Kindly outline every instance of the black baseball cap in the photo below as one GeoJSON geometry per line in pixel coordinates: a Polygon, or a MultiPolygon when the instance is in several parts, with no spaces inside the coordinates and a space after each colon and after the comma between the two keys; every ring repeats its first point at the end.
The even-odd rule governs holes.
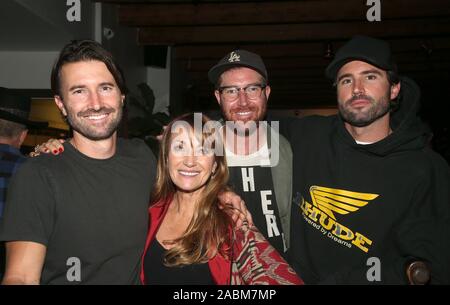
{"type": "Polygon", "coordinates": [[[358,60],[366,62],[379,68],[386,71],[397,71],[397,68],[392,56],[390,45],[385,41],[365,36],[358,35],[355,36],[338,50],[334,59],[327,67],[325,72],[327,77],[331,79],[335,79],[340,68],[347,63],[354,60],[358,60]]]}
{"type": "Polygon", "coordinates": [[[224,57],[214,66],[209,70],[208,75],[209,80],[214,84],[216,84],[221,75],[226,71],[234,67],[245,67],[250,68],[258,72],[264,77],[267,82],[268,76],[266,68],[264,63],[261,57],[257,54],[244,50],[239,50],[239,49],[230,52],[224,57]]]}

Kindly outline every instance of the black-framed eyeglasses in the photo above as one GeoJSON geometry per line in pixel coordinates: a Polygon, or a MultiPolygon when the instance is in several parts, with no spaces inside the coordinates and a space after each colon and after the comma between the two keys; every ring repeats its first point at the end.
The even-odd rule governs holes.
{"type": "Polygon", "coordinates": [[[231,86],[227,86],[219,87],[218,90],[225,100],[232,101],[236,100],[239,96],[239,93],[242,89],[245,93],[247,98],[250,99],[255,99],[260,97],[261,95],[262,90],[268,86],[265,84],[252,84],[245,87],[231,86]]]}

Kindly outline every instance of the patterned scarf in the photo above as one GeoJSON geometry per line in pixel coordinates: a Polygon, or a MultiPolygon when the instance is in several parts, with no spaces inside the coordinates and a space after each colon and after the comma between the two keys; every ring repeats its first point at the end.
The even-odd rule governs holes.
{"type": "Polygon", "coordinates": [[[270,244],[258,230],[254,227],[244,226],[234,230],[233,236],[234,240],[233,245],[233,256],[231,280],[231,285],[301,285],[305,283],[299,278],[295,272],[276,250],[270,244]]]}

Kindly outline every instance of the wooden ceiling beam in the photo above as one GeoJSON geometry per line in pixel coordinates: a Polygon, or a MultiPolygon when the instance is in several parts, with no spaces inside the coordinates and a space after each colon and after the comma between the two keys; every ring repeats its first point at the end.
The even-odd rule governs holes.
{"type": "MultiPolygon", "coordinates": [[[[330,61],[321,59],[309,58],[309,61],[303,58],[281,59],[274,59],[266,60],[265,64],[269,74],[269,79],[275,75],[274,71],[282,70],[291,71],[299,71],[290,73],[290,74],[294,75],[297,73],[301,75],[316,75],[323,72],[330,61]]],[[[450,58],[446,58],[442,56],[427,57],[424,55],[422,56],[415,56],[400,58],[397,59],[397,63],[400,71],[416,70],[420,68],[433,67],[437,70],[442,70],[447,69],[450,65],[450,58]]],[[[182,61],[177,64],[187,72],[198,72],[201,76],[202,72],[205,77],[210,68],[214,66],[216,62],[199,60],[195,61],[182,61]]],[[[282,73],[278,73],[278,75],[282,75],[282,73]]]]}
{"type": "Polygon", "coordinates": [[[441,19],[427,20],[420,19],[412,20],[389,20],[381,22],[358,22],[324,23],[261,25],[227,26],[162,27],[144,28],[138,29],[138,42],[142,45],[174,45],[185,44],[218,43],[261,42],[277,42],[300,41],[304,40],[309,41],[340,39],[347,39],[352,36],[363,33],[370,36],[384,38],[429,36],[427,37],[450,35],[450,18],[439,18],[441,19]]]}
{"type": "MultiPolygon", "coordinates": [[[[298,70],[290,70],[278,69],[276,70],[269,71],[269,77],[271,81],[277,79],[288,79],[286,80],[292,79],[307,80],[313,82],[322,80],[323,81],[325,80],[324,75],[324,70],[320,71],[320,75],[312,75],[308,73],[304,74],[299,73],[298,70]]],[[[207,76],[207,71],[192,71],[187,74],[191,78],[189,79],[196,81],[208,81],[207,76]]]]}
{"type": "MultiPolygon", "coordinates": [[[[92,0],[92,2],[106,3],[115,4],[162,4],[160,3],[169,4],[193,4],[194,2],[198,4],[203,3],[208,3],[215,2],[219,3],[226,2],[234,3],[239,2],[255,2],[255,0],[92,0]]],[[[256,1],[260,1],[262,0],[258,0],[256,1]]]]}
{"type": "MultiPolygon", "coordinates": [[[[287,57],[273,58],[271,57],[263,59],[267,68],[272,68],[287,67],[294,68],[317,67],[326,67],[332,60],[323,57],[319,55],[320,56],[296,57],[287,57]]],[[[434,63],[450,61],[450,49],[445,50],[435,50],[429,55],[423,50],[419,50],[419,52],[412,52],[400,54],[394,54],[397,63],[401,65],[404,63],[434,63]]],[[[202,67],[208,69],[212,67],[217,63],[217,59],[191,59],[187,60],[179,60],[178,64],[184,67],[190,67],[198,71],[202,67]]]]}
{"type": "MultiPolygon", "coordinates": [[[[323,70],[317,70],[311,71],[314,73],[304,73],[298,70],[293,70],[294,75],[280,75],[282,76],[269,75],[269,84],[275,83],[294,81],[302,81],[310,83],[318,82],[322,82],[323,84],[327,84],[328,80],[325,76],[323,70]]],[[[200,75],[198,78],[193,77],[189,78],[189,82],[195,84],[206,84],[213,87],[213,84],[211,84],[205,75],[203,79],[200,75]]]]}
{"type": "MultiPolygon", "coordinates": [[[[173,48],[176,59],[212,59],[217,61],[231,51],[235,49],[244,49],[261,55],[263,59],[271,57],[281,57],[304,56],[312,56],[324,53],[325,44],[321,42],[288,43],[277,44],[272,43],[265,43],[259,44],[237,44],[215,45],[195,45],[177,46],[173,48]]],[[[333,43],[333,47],[341,46],[343,42],[333,43]]]]}
{"type": "MultiPolygon", "coordinates": [[[[166,26],[184,26],[262,24],[296,23],[346,21],[366,21],[366,13],[369,8],[363,0],[346,0],[344,5],[339,1],[319,0],[321,1],[281,1],[234,3],[230,2],[210,3],[134,4],[121,5],[119,9],[119,22],[123,25],[137,27],[166,26]]],[[[390,0],[382,2],[381,11],[382,20],[406,18],[441,17],[447,16],[450,9],[450,2],[446,0],[390,0]]]]}
{"type": "MultiPolygon", "coordinates": [[[[317,67],[322,67],[327,65],[330,61],[330,60],[318,57],[306,57],[308,58],[300,57],[294,57],[292,58],[269,58],[264,60],[266,66],[268,70],[272,69],[281,68],[290,68],[317,67]]],[[[179,62],[180,66],[185,67],[189,69],[196,70],[207,70],[212,67],[217,63],[217,60],[183,60],[179,62]]]]}
{"type": "MultiPolygon", "coordinates": [[[[259,54],[264,59],[272,57],[291,57],[314,56],[322,56],[325,52],[326,47],[326,42],[292,42],[276,44],[264,42],[260,44],[245,44],[207,45],[193,45],[177,46],[173,48],[173,52],[176,59],[212,59],[217,61],[232,50],[237,49],[244,49],[259,54]]],[[[431,37],[427,39],[412,38],[402,39],[392,39],[388,40],[394,53],[419,51],[427,48],[433,51],[444,49],[450,49],[450,37],[431,37]]],[[[331,47],[334,52],[344,44],[344,41],[331,41],[331,47]]]]}

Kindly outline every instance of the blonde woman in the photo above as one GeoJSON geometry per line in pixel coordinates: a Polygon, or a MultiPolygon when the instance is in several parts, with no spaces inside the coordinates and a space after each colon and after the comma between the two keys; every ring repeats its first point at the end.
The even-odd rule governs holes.
{"type": "MultiPolygon", "coordinates": [[[[227,189],[228,171],[225,158],[220,150],[220,138],[211,133],[194,129],[194,114],[187,114],[172,121],[166,128],[161,141],[157,171],[157,179],[149,211],[150,220],[148,236],[143,257],[141,280],[143,284],[229,284],[233,283],[250,284],[254,283],[281,284],[301,284],[302,282],[293,271],[255,228],[245,231],[253,235],[244,234],[234,227],[234,223],[227,212],[220,209],[217,198],[220,192],[227,189]],[[247,247],[251,244],[261,247],[247,247]],[[252,237],[254,242],[248,243],[252,237]]],[[[210,120],[202,116],[202,126],[210,120]]]]}

